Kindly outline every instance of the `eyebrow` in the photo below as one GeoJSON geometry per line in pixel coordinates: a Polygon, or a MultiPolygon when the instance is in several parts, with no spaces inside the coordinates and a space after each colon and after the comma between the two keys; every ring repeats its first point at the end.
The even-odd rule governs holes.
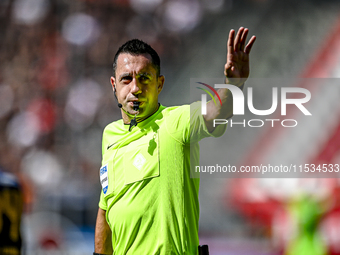
{"type": "MultiPolygon", "coordinates": [[[[119,76],[119,80],[120,80],[125,77],[132,76],[131,73],[124,73],[119,76]]],[[[152,74],[147,72],[140,72],[142,73],[138,73],[137,76],[152,76],[152,74]]]]}
{"type": "Polygon", "coordinates": [[[120,80],[125,77],[130,76],[132,75],[129,73],[124,73],[119,76],[119,80],[120,80]]]}
{"type": "Polygon", "coordinates": [[[141,72],[143,73],[139,73],[136,75],[141,76],[151,76],[151,74],[147,72],[141,72]]]}

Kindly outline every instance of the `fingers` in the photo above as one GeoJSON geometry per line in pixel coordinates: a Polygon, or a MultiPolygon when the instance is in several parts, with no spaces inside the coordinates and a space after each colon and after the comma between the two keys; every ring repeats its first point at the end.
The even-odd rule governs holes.
{"type": "Polygon", "coordinates": [[[244,29],[241,39],[239,45],[240,43],[240,50],[243,51],[244,51],[244,49],[247,37],[249,31],[248,29],[244,29]]]}
{"type": "Polygon", "coordinates": [[[249,30],[246,28],[240,27],[236,35],[236,39],[235,36],[235,32],[232,28],[232,30],[230,30],[228,41],[228,53],[230,54],[234,52],[235,51],[241,51],[246,53],[249,54],[252,47],[255,41],[256,37],[254,36],[250,39],[247,45],[246,46],[246,41],[248,34],[249,30]]]}
{"type": "Polygon", "coordinates": [[[254,43],[256,39],[256,37],[254,36],[252,36],[247,45],[245,48],[245,51],[243,51],[247,54],[249,54],[254,43]]]}
{"type": "Polygon", "coordinates": [[[227,46],[228,53],[230,54],[234,52],[234,45],[233,47],[234,42],[235,30],[231,29],[229,35],[227,46]]]}
{"type": "Polygon", "coordinates": [[[241,40],[244,30],[244,28],[242,27],[240,27],[236,36],[234,43],[234,47],[235,51],[239,51],[241,48],[241,40]]]}

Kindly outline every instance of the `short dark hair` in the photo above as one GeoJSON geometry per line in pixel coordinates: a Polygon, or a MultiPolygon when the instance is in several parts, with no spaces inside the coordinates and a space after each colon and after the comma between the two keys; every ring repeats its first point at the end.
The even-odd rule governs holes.
{"type": "Polygon", "coordinates": [[[123,44],[118,50],[115,55],[113,65],[113,74],[114,78],[116,76],[115,74],[117,66],[117,62],[118,56],[122,53],[127,53],[133,55],[149,54],[151,56],[152,62],[153,65],[156,70],[158,77],[160,74],[160,59],[156,51],[148,44],[138,39],[132,39],[123,44]]]}

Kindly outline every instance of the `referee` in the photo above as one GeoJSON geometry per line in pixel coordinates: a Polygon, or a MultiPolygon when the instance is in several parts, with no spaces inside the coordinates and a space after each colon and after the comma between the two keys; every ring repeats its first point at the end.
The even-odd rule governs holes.
{"type": "MultiPolygon", "coordinates": [[[[199,164],[199,150],[198,141],[206,137],[219,137],[225,132],[225,125],[213,128],[213,119],[229,119],[232,115],[232,96],[228,89],[219,89],[218,93],[222,101],[222,105],[211,102],[207,103],[207,115],[201,116],[200,101],[189,105],[166,107],[158,103],[158,96],[164,86],[164,77],[160,72],[160,60],[158,54],[147,44],[139,40],[135,39],[127,42],[119,48],[114,58],[111,82],[118,105],[121,110],[122,119],[111,123],[104,129],[102,145],[102,165],[100,169],[100,181],[102,186],[95,232],[95,254],[146,254],[150,255],[161,254],[195,255],[200,254],[209,254],[206,248],[199,248],[198,228],[199,212],[199,178],[190,178],[190,164],[199,164]]],[[[246,45],[248,29],[241,27],[235,36],[234,29],[229,32],[227,60],[224,69],[227,83],[231,83],[242,89],[249,75],[249,54],[256,39],[254,35],[246,45]]]]}

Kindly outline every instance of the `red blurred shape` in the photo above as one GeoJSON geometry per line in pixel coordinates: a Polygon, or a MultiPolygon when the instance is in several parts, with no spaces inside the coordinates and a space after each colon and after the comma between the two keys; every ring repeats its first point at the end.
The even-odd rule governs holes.
{"type": "Polygon", "coordinates": [[[56,107],[51,100],[42,98],[40,98],[32,101],[28,107],[28,111],[34,114],[38,117],[39,121],[39,131],[44,134],[51,132],[54,128],[56,123],[56,107]]]}

